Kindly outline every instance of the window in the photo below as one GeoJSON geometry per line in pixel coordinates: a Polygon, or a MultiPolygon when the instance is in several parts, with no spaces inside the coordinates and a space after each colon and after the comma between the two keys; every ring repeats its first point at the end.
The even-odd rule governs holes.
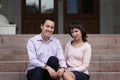
{"type": "Polygon", "coordinates": [[[54,9],[54,1],[53,0],[47,1],[49,0],[41,0],[41,13],[53,13],[54,9]]]}
{"type": "Polygon", "coordinates": [[[67,13],[70,14],[77,14],[79,12],[79,8],[80,4],[79,5],[79,0],[67,0],[67,13]]]}
{"type": "Polygon", "coordinates": [[[94,0],[83,0],[83,4],[82,8],[83,6],[82,12],[85,13],[93,13],[94,11],[94,0]]]}
{"type": "Polygon", "coordinates": [[[26,9],[27,13],[38,13],[39,11],[39,0],[26,0],[26,9]]]}
{"type": "Polygon", "coordinates": [[[67,3],[66,7],[67,11],[64,12],[68,15],[70,14],[71,16],[71,14],[76,15],[82,16],[86,14],[88,15],[89,13],[90,15],[95,13],[95,4],[96,0],[66,0],[66,5],[67,3]]]}
{"type": "Polygon", "coordinates": [[[50,0],[26,0],[26,9],[27,13],[31,13],[36,14],[36,13],[43,14],[49,14],[54,12],[54,0],[48,1],[50,0]]]}

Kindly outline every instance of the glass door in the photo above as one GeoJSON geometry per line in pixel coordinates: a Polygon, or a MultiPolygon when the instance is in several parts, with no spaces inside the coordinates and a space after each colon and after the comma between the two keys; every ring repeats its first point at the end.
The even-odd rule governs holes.
{"type": "Polygon", "coordinates": [[[57,3],[58,4],[57,0],[49,0],[51,1],[47,0],[22,0],[22,33],[25,34],[36,34],[40,33],[40,23],[42,19],[42,18],[47,17],[51,17],[55,19],[56,26],[55,29],[55,33],[58,33],[58,25],[57,27],[58,23],[58,12],[57,5],[58,7],[57,3]]]}
{"type": "Polygon", "coordinates": [[[79,20],[83,25],[87,31],[87,33],[94,34],[99,33],[99,0],[63,0],[64,2],[64,33],[67,34],[69,29],[69,24],[74,20],[79,20]]]}

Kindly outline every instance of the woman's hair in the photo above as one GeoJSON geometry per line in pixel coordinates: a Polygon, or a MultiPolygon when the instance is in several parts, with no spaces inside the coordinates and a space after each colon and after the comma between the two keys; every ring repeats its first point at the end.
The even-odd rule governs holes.
{"type": "Polygon", "coordinates": [[[83,28],[82,23],[81,25],[80,21],[76,20],[77,21],[73,21],[70,25],[70,28],[69,33],[71,36],[72,38],[71,30],[75,28],[80,30],[82,35],[82,39],[85,43],[87,41],[86,37],[87,39],[87,34],[85,30],[83,28]]]}

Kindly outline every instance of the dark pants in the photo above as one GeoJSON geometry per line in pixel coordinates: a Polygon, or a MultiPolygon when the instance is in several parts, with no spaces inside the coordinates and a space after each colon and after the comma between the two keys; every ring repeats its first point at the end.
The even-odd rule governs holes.
{"type": "MultiPolygon", "coordinates": [[[[26,74],[28,80],[53,80],[50,76],[47,70],[40,67],[35,67],[37,68],[32,69],[27,72],[27,76],[26,74]]],[[[52,56],[48,59],[47,64],[47,65],[51,67],[56,71],[57,71],[59,67],[59,63],[58,58],[57,58],[53,56],[52,56]]]]}
{"type": "Polygon", "coordinates": [[[76,71],[72,71],[76,78],[76,80],[89,80],[90,76],[89,75],[82,72],[76,71]]]}

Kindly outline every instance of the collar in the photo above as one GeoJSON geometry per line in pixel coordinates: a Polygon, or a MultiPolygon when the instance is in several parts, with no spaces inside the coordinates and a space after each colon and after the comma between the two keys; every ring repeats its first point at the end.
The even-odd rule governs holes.
{"type": "Polygon", "coordinates": [[[41,34],[37,37],[39,37],[37,41],[41,41],[45,43],[48,43],[52,41],[53,40],[53,36],[52,38],[51,36],[49,40],[45,42],[43,39],[41,34]]]}

